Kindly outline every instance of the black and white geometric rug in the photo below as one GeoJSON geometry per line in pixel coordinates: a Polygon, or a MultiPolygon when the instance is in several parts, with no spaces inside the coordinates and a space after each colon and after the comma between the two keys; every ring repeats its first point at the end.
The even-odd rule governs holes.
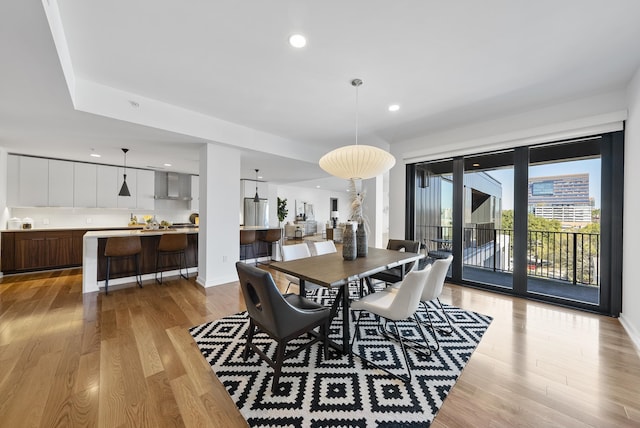
{"type": "MultiPolygon", "coordinates": [[[[408,354],[413,376],[410,383],[406,383],[370,365],[365,366],[359,357],[338,355],[334,350],[329,360],[322,359],[322,348],[319,343],[285,362],[282,370],[278,395],[271,394],[272,369],[253,352],[245,362],[242,357],[246,331],[249,324],[246,312],[191,328],[190,332],[203,355],[251,427],[428,427],[435,417],[444,400],[455,383],[491,321],[490,317],[451,306],[444,305],[453,322],[454,332],[449,337],[438,333],[441,348],[428,358],[409,350],[408,354]]],[[[354,346],[354,353],[362,355],[382,366],[400,374],[407,373],[399,345],[378,335],[373,317],[366,322],[364,318],[360,324],[360,336],[354,346]]],[[[272,357],[275,349],[274,342],[263,334],[258,334],[253,341],[272,357]]],[[[414,323],[408,322],[400,326],[403,336],[418,336],[414,323]]],[[[337,341],[341,338],[341,319],[334,319],[330,335],[337,341]]],[[[333,298],[325,289],[316,290],[316,299],[329,305],[333,298]]],[[[446,322],[439,312],[431,309],[430,313],[437,326],[446,327],[446,322]]],[[[351,311],[352,338],[357,312],[351,311]]],[[[430,330],[424,329],[428,339],[433,343],[430,330]]],[[[309,340],[305,335],[301,337],[296,344],[309,340]]],[[[419,318],[427,317],[421,307],[419,318]]]]}

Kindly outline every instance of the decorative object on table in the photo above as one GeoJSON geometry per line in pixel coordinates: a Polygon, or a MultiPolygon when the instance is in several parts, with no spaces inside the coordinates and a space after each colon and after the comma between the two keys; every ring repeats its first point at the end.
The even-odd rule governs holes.
{"type": "Polygon", "coordinates": [[[128,226],[137,226],[138,223],[137,216],[134,216],[131,212],[130,216],[130,220],[128,224],[128,226]]]}
{"type": "Polygon", "coordinates": [[[165,220],[162,220],[160,223],[160,227],[161,227],[166,230],[171,226],[171,223],[165,220]]]}
{"type": "Polygon", "coordinates": [[[279,222],[279,226],[280,228],[282,222],[284,221],[288,214],[287,205],[287,200],[286,198],[282,199],[279,196],[277,199],[277,215],[279,222]]]}
{"type": "Polygon", "coordinates": [[[368,254],[368,234],[365,227],[364,223],[358,223],[356,231],[357,255],[357,257],[366,257],[368,254]]]}
{"type": "MultiPolygon", "coordinates": [[[[256,355],[244,362],[242,355],[250,320],[245,312],[191,328],[189,331],[201,352],[250,426],[330,426],[337,425],[336,420],[343,421],[345,426],[428,426],[434,419],[491,322],[490,317],[451,306],[445,305],[447,311],[456,321],[453,335],[440,337],[442,349],[427,360],[410,353],[414,382],[405,383],[371,366],[366,367],[359,358],[339,355],[332,349],[330,360],[321,359],[322,346],[319,342],[293,360],[285,361],[280,383],[282,388],[288,388],[290,394],[274,396],[270,391],[273,370],[256,355]]],[[[403,372],[401,351],[398,344],[374,334],[367,346],[379,353],[379,363],[399,373],[403,372]]],[[[307,291],[307,297],[318,302],[333,302],[330,290],[322,288],[307,291]]],[[[330,338],[338,341],[341,334],[342,311],[338,311],[337,316],[332,322],[330,338]]],[[[373,317],[361,319],[360,332],[375,331],[377,326],[373,317]]],[[[417,327],[411,322],[402,322],[400,327],[405,333],[405,326],[412,330],[417,327]]],[[[438,318],[434,327],[449,327],[444,319],[438,318]]],[[[421,306],[416,313],[421,321],[427,317],[421,306]]],[[[253,340],[268,340],[262,333],[253,340]]],[[[273,358],[274,348],[270,348],[268,355],[273,358]]],[[[351,337],[356,332],[352,323],[351,337]]],[[[428,303],[430,311],[436,306],[428,303]]]]}
{"type": "Polygon", "coordinates": [[[366,192],[357,190],[355,179],[350,179],[349,190],[351,201],[351,211],[350,220],[358,224],[356,233],[357,249],[357,257],[366,257],[368,253],[368,236],[369,230],[367,218],[363,213],[363,205],[366,192]]]}
{"type": "Polygon", "coordinates": [[[355,145],[351,145],[338,148],[326,154],[320,159],[319,164],[321,168],[330,174],[337,177],[347,179],[368,179],[379,175],[387,171],[394,166],[396,161],[393,155],[388,152],[377,147],[366,145],[358,145],[358,89],[363,83],[361,79],[353,79],[350,84],[356,88],[356,102],[355,145]]]}
{"type": "Polygon", "coordinates": [[[127,152],[130,150],[127,148],[122,148],[121,150],[123,151],[124,155],[124,175],[123,173],[124,178],[123,183],[120,190],[118,195],[120,196],[124,196],[128,197],[131,196],[129,189],[126,182],[126,176],[127,178],[126,169],[126,160],[127,152]]]}
{"type": "Polygon", "coordinates": [[[355,228],[357,223],[352,222],[348,221],[345,226],[343,237],[343,260],[355,260],[357,257],[357,248],[355,228]]]}

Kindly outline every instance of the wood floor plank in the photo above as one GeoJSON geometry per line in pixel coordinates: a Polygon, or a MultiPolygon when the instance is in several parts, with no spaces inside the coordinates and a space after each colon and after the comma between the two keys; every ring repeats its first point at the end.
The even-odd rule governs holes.
{"type": "MultiPolygon", "coordinates": [[[[82,294],[82,271],[74,270],[0,277],[0,426],[86,426],[117,427],[126,426],[193,427],[205,426],[244,427],[248,426],[188,334],[187,328],[245,310],[238,283],[225,284],[204,290],[191,280],[174,277],[161,286],[146,280],[142,289],[135,286],[112,290],[108,296],[101,293],[82,294]]],[[[495,318],[440,410],[432,427],[531,427],[640,426],[640,360],[637,350],[617,319],[447,284],[440,299],[444,302],[491,316],[495,318]]],[[[272,272],[281,291],[288,284],[281,274],[272,272]]]]}

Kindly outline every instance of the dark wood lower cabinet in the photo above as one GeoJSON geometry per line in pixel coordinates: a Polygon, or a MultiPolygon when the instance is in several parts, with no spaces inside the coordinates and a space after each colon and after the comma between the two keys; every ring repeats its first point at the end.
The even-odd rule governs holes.
{"type": "Polygon", "coordinates": [[[3,231],[1,235],[0,248],[1,252],[0,263],[0,271],[7,274],[70,267],[81,267],[83,262],[83,238],[85,233],[90,230],[106,230],[104,229],[69,229],[67,230],[55,230],[3,231]]]}
{"type": "MultiPolygon", "coordinates": [[[[72,266],[77,264],[82,265],[81,257],[79,263],[72,258],[74,244],[71,231],[39,231],[37,232],[17,232],[13,233],[13,251],[10,248],[2,247],[2,266],[3,272],[11,273],[13,271],[24,271],[72,266]],[[5,264],[5,258],[12,259],[5,264]],[[13,252],[13,257],[9,255],[13,252]]],[[[4,236],[8,232],[3,232],[4,236]]],[[[8,238],[6,241],[11,242],[8,238]]]]}

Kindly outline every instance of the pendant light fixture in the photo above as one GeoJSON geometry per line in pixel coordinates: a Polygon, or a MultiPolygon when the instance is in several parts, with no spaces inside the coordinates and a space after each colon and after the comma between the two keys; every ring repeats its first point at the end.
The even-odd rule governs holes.
{"type": "Polygon", "coordinates": [[[394,166],[396,161],[393,155],[388,152],[377,147],[366,145],[358,145],[358,89],[363,83],[361,79],[354,79],[351,83],[356,89],[356,122],[355,145],[344,146],[334,150],[324,155],[319,162],[319,166],[328,173],[334,176],[345,179],[368,179],[379,175],[387,171],[394,166]]]}
{"type": "Polygon", "coordinates": [[[258,193],[258,175],[259,169],[255,169],[256,177],[255,184],[256,188],[255,195],[253,201],[256,203],[260,202],[260,199],[258,193]]]}
{"type": "Polygon", "coordinates": [[[126,182],[126,176],[127,178],[126,169],[126,156],[129,149],[125,148],[120,149],[123,151],[124,155],[124,180],[121,188],[119,192],[119,196],[131,196],[129,189],[126,182]]]}

